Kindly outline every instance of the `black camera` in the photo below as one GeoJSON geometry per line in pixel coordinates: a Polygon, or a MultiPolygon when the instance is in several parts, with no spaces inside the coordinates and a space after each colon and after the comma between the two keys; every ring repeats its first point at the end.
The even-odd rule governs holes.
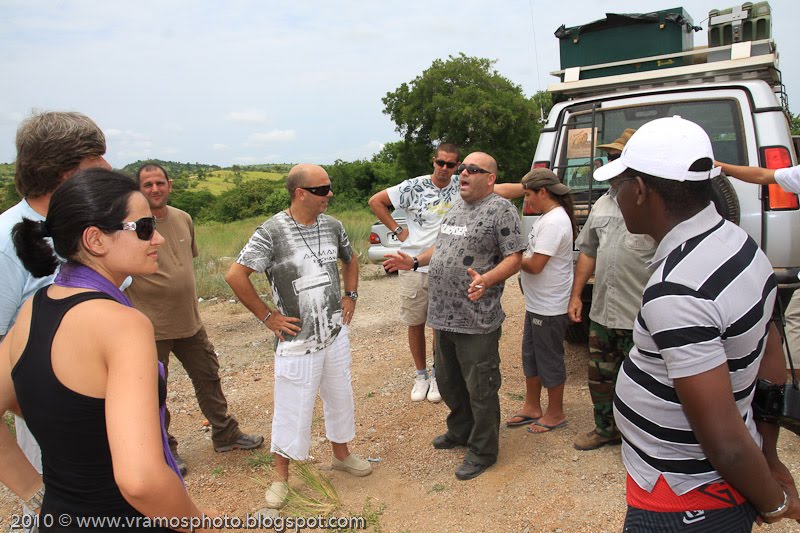
{"type": "Polygon", "coordinates": [[[773,423],[800,435],[800,389],[796,384],[790,383],[779,385],[763,379],[758,379],[752,404],[755,420],[773,423]]]}

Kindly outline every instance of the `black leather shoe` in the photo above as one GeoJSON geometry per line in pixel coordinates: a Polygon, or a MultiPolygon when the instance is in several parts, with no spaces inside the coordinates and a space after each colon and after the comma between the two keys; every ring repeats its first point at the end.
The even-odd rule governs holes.
{"type": "Polygon", "coordinates": [[[480,475],[492,465],[475,463],[467,459],[465,459],[461,465],[456,469],[455,476],[460,480],[467,480],[472,479],[480,475]]]}
{"type": "Polygon", "coordinates": [[[454,448],[458,446],[465,446],[465,444],[457,442],[449,438],[447,434],[443,434],[436,437],[432,440],[432,444],[434,448],[439,449],[450,449],[454,448]]]}

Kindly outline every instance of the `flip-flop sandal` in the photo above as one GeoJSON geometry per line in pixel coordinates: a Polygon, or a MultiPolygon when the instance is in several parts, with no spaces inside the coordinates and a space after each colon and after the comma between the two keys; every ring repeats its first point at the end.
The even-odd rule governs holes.
{"type": "Polygon", "coordinates": [[[522,414],[517,414],[512,416],[510,420],[506,422],[506,427],[518,427],[532,424],[538,422],[539,418],[530,417],[522,414]],[[514,419],[521,419],[516,421],[510,421],[514,419]]]}
{"type": "Polygon", "coordinates": [[[552,425],[543,424],[537,421],[531,425],[537,426],[541,428],[546,428],[541,431],[537,431],[530,427],[526,428],[528,432],[534,434],[540,434],[550,432],[567,425],[568,421],[566,419],[560,423],[552,425]]]}

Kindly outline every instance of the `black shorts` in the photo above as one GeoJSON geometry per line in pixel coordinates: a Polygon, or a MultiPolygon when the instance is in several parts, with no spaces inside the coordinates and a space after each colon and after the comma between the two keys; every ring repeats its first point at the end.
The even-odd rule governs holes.
{"type": "Polygon", "coordinates": [[[566,374],[563,345],[566,331],[569,321],[567,314],[551,316],[539,315],[526,310],[522,344],[522,359],[523,371],[526,378],[539,377],[543,387],[550,388],[563,384],[566,380],[566,374]]]}
{"type": "Polygon", "coordinates": [[[623,531],[629,533],[684,532],[689,533],[738,533],[751,532],[757,513],[753,506],[747,502],[740,505],[722,509],[675,512],[659,512],[643,510],[629,506],[626,516],[623,531]]]}

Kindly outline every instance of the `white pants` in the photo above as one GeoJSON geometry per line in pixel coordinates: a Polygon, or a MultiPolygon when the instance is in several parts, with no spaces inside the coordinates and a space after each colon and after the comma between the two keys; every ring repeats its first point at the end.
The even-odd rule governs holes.
{"type": "Polygon", "coordinates": [[[312,418],[318,391],[322,402],[327,440],[336,443],[347,443],[355,437],[354,405],[350,371],[351,355],[347,328],[343,326],[335,341],[325,349],[310,354],[297,356],[275,357],[274,386],[274,414],[272,424],[271,451],[294,460],[307,460],[310,444],[312,418]]]}

